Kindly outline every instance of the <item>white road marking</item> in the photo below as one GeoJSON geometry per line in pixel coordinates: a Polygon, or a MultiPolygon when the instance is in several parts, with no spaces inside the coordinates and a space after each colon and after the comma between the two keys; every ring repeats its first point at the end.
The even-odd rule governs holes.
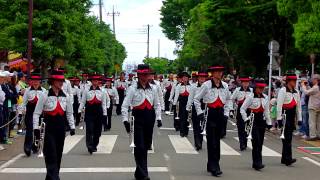
{"type": "Polygon", "coordinates": [[[14,163],[18,160],[24,156],[24,154],[20,153],[22,154],[19,154],[10,160],[0,166],[0,170],[7,168],[9,166],[14,163]]]}
{"type": "Polygon", "coordinates": [[[169,135],[169,138],[176,152],[176,153],[181,154],[198,154],[198,153],[194,148],[187,138],[185,137],[183,137],[183,138],[178,135],[169,135]]]}
{"type": "Polygon", "coordinates": [[[73,136],[68,136],[65,138],[65,142],[64,147],[63,154],[66,154],[70,152],[74,147],[75,146],[79,143],[84,136],[85,135],[75,135],[73,136]]]}
{"type": "Polygon", "coordinates": [[[152,147],[152,150],[148,150],[148,153],[152,154],[155,153],[154,147],[154,143],[152,141],[151,149],[152,147]]]}
{"type": "Polygon", "coordinates": [[[97,154],[111,154],[114,146],[117,139],[118,135],[103,135],[100,137],[100,141],[99,144],[97,148],[97,154]]]}
{"type": "MultiPolygon", "coordinates": [[[[220,140],[221,150],[221,155],[233,155],[240,156],[240,153],[235,150],[230,146],[227,144],[222,140],[220,140]]],[[[207,142],[206,136],[205,138],[204,136],[204,141],[207,142]]]]}
{"type": "MultiPolygon", "coordinates": [[[[60,173],[130,173],[135,172],[136,167],[90,167],[88,168],[62,168],[60,169],[60,173]]],[[[46,173],[46,168],[5,168],[0,171],[0,173],[5,173],[24,174],[33,174],[46,173]]],[[[150,172],[168,172],[168,168],[166,167],[149,167],[148,170],[150,172]]]]}
{"type": "Polygon", "coordinates": [[[304,159],[312,163],[312,164],[316,165],[320,167],[320,162],[314,160],[308,157],[301,157],[304,159]]]}
{"type": "MultiPolygon", "coordinates": [[[[174,130],[175,132],[175,128],[161,127],[160,130],[174,130]]],[[[191,131],[193,131],[193,128],[188,129],[191,131]]]]}
{"type": "MultiPolygon", "coordinates": [[[[280,156],[282,155],[277,152],[263,145],[262,151],[262,155],[264,156],[271,157],[282,157],[280,156]]],[[[252,149],[252,142],[249,140],[248,139],[248,144],[247,144],[250,149],[252,149]]],[[[239,138],[238,137],[234,137],[234,140],[235,138],[238,142],[239,140],[239,138]]]]}
{"type": "Polygon", "coordinates": [[[1,144],[0,146],[0,151],[5,149],[1,144]]]}

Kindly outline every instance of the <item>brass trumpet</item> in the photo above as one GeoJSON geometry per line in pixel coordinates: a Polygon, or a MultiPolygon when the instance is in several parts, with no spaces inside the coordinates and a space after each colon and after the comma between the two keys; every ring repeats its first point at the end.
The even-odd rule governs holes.
{"type": "Polygon", "coordinates": [[[41,123],[39,127],[40,135],[40,136],[38,140],[36,136],[32,137],[34,138],[34,145],[37,147],[38,157],[42,157],[44,156],[43,153],[43,149],[45,136],[45,132],[46,124],[43,119],[42,117],[41,119],[41,123]]]}
{"type": "Polygon", "coordinates": [[[179,114],[179,101],[176,105],[176,115],[175,119],[178,120],[180,119],[179,114]]]}
{"type": "Polygon", "coordinates": [[[134,148],[137,146],[135,146],[134,137],[134,131],[135,119],[133,115],[132,116],[132,112],[130,109],[129,115],[130,127],[130,131],[129,138],[130,146],[128,147],[133,148],[133,150],[134,152],[134,148]]]}
{"type": "Polygon", "coordinates": [[[285,131],[286,121],[286,112],[285,109],[282,115],[283,126],[281,136],[280,137],[281,139],[285,139],[285,134],[284,136],[285,131]]]}
{"type": "Polygon", "coordinates": [[[252,111],[249,117],[249,121],[248,119],[249,123],[247,124],[246,122],[245,130],[248,135],[247,139],[250,140],[252,139],[252,133],[254,118],[254,114],[252,111]]]}
{"type": "Polygon", "coordinates": [[[207,135],[206,130],[207,125],[208,113],[209,108],[208,108],[206,104],[204,112],[204,120],[201,124],[201,120],[200,122],[200,126],[202,130],[202,133],[200,133],[204,136],[206,136],[207,135]]]}

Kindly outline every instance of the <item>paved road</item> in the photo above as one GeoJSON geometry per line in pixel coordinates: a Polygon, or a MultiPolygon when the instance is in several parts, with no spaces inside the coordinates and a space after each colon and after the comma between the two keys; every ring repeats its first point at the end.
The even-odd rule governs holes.
{"type": "MultiPolygon", "coordinates": [[[[104,180],[108,179],[113,180],[132,180],[135,165],[133,155],[130,150],[128,137],[125,132],[119,117],[114,116],[112,131],[102,134],[100,146],[97,154],[89,155],[85,146],[85,141],[84,130],[77,130],[76,136],[66,138],[64,154],[62,163],[61,176],[61,180],[104,180]]],[[[298,179],[313,180],[318,180],[320,175],[320,156],[306,154],[294,149],[294,155],[299,161],[292,167],[287,167],[280,164],[281,143],[278,137],[268,134],[264,144],[263,161],[267,167],[260,172],[251,169],[251,149],[240,153],[235,126],[230,123],[228,125],[228,134],[226,138],[222,140],[222,148],[221,167],[224,173],[221,179],[230,179],[245,180],[249,179],[270,180],[271,178],[279,180],[294,180],[298,179]]],[[[206,172],[206,161],[207,153],[205,143],[204,150],[198,152],[193,149],[193,137],[192,130],[188,138],[181,138],[172,128],[172,116],[164,116],[164,127],[160,129],[155,128],[154,133],[154,151],[149,152],[149,163],[151,180],[203,180],[216,179],[206,172]]],[[[19,180],[36,180],[44,179],[45,175],[45,166],[43,158],[39,158],[35,156],[28,158],[21,154],[18,155],[6,163],[0,166],[0,179],[19,180]]]]}

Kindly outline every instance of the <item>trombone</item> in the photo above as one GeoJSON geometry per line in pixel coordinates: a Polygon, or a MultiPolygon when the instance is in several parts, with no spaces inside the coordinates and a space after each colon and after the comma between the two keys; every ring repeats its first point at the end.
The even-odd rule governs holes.
{"type": "Polygon", "coordinates": [[[249,123],[247,125],[246,123],[245,130],[248,135],[247,139],[250,140],[252,139],[252,133],[254,118],[255,116],[253,112],[252,111],[249,117],[249,121],[248,119],[249,123]]]}
{"type": "Polygon", "coordinates": [[[282,115],[283,125],[282,132],[280,137],[281,139],[285,139],[285,134],[284,136],[285,131],[286,121],[286,112],[285,109],[282,115]]]}
{"type": "Polygon", "coordinates": [[[200,120],[200,126],[202,130],[201,135],[206,136],[207,135],[206,131],[208,116],[208,111],[209,109],[206,104],[204,112],[204,120],[202,123],[200,120]]]}

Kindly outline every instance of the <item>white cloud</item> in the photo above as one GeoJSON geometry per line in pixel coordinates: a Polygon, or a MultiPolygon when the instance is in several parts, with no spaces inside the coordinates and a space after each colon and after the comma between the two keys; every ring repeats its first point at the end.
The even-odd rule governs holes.
{"type": "MultiPolygon", "coordinates": [[[[111,12],[113,4],[115,5],[115,10],[120,12],[120,16],[116,18],[116,31],[117,39],[124,44],[126,48],[128,57],[125,61],[125,64],[136,64],[141,63],[143,59],[147,53],[147,34],[141,33],[146,30],[146,25],[149,24],[152,26],[150,30],[150,57],[158,57],[158,38],[161,42],[161,47],[160,51],[162,57],[166,57],[170,59],[175,59],[176,57],[173,53],[176,44],[172,41],[168,40],[162,32],[160,26],[160,9],[162,5],[162,0],[113,0],[113,2],[109,0],[104,0],[103,16],[103,20],[110,25],[112,29],[112,16],[106,16],[107,12],[111,12]]],[[[99,6],[94,6],[91,11],[93,15],[99,16],[99,6]]],[[[94,4],[95,3],[99,0],[95,0],[94,4]]]]}

